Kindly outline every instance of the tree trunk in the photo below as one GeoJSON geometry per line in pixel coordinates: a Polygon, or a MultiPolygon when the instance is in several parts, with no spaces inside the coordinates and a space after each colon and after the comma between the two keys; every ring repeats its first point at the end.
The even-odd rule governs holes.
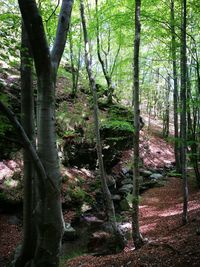
{"type": "Polygon", "coordinates": [[[40,159],[45,169],[47,178],[43,183],[44,195],[41,194],[41,185],[38,179],[36,184],[37,188],[36,210],[37,240],[37,245],[31,267],[59,267],[59,255],[64,226],[61,207],[60,194],[61,174],[60,176],[59,164],[56,146],[55,119],[55,86],[58,67],[63,53],[66,41],[71,15],[73,0],[63,0],[59,17],[55,41],[51,54],[46,39],[46,38],[41,16],[40,16],[35,0],[26,0],[28,1],[19,0],[19,4],[33,54],[37,76],[38,83],[37,118],[38,152],[40,159]]]}
{"type": "Polygon", "coordinates": [[[169,75],[166,83],[166,84],[165,103],[164,101],[165,108],[163,112],[164,113],[163,116],[163,137],[166,138],[169,136],[169,124],[170,108],[170,100],[169,102],[170,89],[171,85],[170,84],[170,78],[169,75]]]}
{"type": "MultiPolygon", "coordinates": [[[[35,219],[33,214],[34,206],[34,180],[35,172],[34,167],[29,151],[24,149],[23,154],[24,170],[23,168],[24,176],[24,190],[23,213],[23,241],[21,251],[14,264],[14,266],[18,267],[22,267],[33,258],[36,245],[36,240],[37,238],[35,224],[35,219]]],[[[32,83],[32,69],[33,61],[27,35],[23,23],[22,24],[21,54],[21,117],[22,125],[31,143],[35,146],[35,138],[34,105],[34,95],[32,83]]]]}
{"type": "Polygon", "coordinates": [[[180,163],[180,156],[179,151],[180,153],[179,144],[179,135],[178,116],[178,87],[177,70],[177,66],[176,47],[176,42],[175,23],[175,19],[174,4],[174,0],[171,0],[171,45],[172,43],[171,49],[173,64],[173,80],[174,88],[173,93],[174,113],[174,139],[175,137],[174,144],[174,150],[175,156],[176,170],[178,173],[181,172],[180,163]]]}
{"type": "Polygon", "coordinates": [[[134,115],[134,130],[133,149],[134,153],[133,160],[133,190],[132,213],[132,235],[134,244],[136,249],[140,248],[143,244],[143,239],[140,232],[139,225],[139,133],[140,127],[139,120],[140,116],[139,101],[139,60],[140,38],[140,15],[141,1],[139,0],[135,0],[135,28],[134,51],[134,65],[133,63],[134,71],[134,82],[133,93],[134,115]]]}
{"type": "Polygon", "coordinates": [[[186,92],[187,84],[186,86],[187,78],[187,66],[186,45],[186,19],[187,13],[186,0],[182,0],[182,15],[181,36],[181,67],[180,65],[181,71],[181,152],[181,170],[183,181],[183,215],[182,220],[185,225],[188,221],[188,191],[187,170],[186,157],[187,147],[187,143],[186,145],[187,137],[187,124],[186,113],[187,107],[186,103],[187,101],[186,92]]]}
{"type": "Polygon", "coordinates": [[[111,230],[115,236],[118,242],[119,248],[123,249],[126,243],[126,242],[122,234],[118,228],[116,222],[115,211],[114,206],[109,189],[107,183],[104,167],[102,155],[102,150],[100,134],[99,125],[98,106],[95,80],[93,75],[92,70],[91,58],[89,54],[89,44],[87,32],[85,16],[84,11],[84,7],[83,0],[81,0],[80,5],[81,16],[83,29],[84,38],[85,46],[85,61],[91,90],[93,94],[94,116],[95,128],[96,142],[97,152],[99,167],[101,181],[103,194],[105,202],[106,210],[106,212],[110,226],[111,230]]]}
{"type": "MultiPolygon", "coordinates": [[[[113,96],[114,88],[112,85],[112,72],[111,74],[109,73],[107,64],[106,64],[101,55],[100,47],[99,26],[99,22],[98,5],[98,0],[95,1],[96,5],[96,11],[97,27],[96,26],[97,32],[96,34],[97,38],[97,53],[99,61],[101,65],[104,76],[107,84],[108,94],[108,101],[107,99],[108,104],[112,104],[113,100],[113,96]]],[[[107,55],[106,53],[106,59],[107,57],[108,53],[107,55]]],[[[109,41],[110,43],[110,40],[109,41]]]]}

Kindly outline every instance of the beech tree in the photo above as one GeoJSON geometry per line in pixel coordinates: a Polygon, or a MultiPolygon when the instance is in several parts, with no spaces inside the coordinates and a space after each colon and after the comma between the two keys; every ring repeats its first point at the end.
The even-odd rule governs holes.
{"type": "MultiPolygon", "coordinates": [[[[19,0],[19,5],[28,39],[33,57],[37,76],[37,84],[38,88],[37,93],[37,141],[38,139],[37,149],[43,172],[42,175],[36,175],[36,179],[34,183],[36,187],[31,193],[35,192],[35,202],[33,202],[36,228],[36,245],[33,253],[31,251],[31,257],[26,255],[22,262],[16,260],[16,266],[52,267],[59,265],[59,253],[64,227],[61,207],[60,194],[60,185],[61,179],[56,145],[55,124],[55,92],[56,78],[59,65],[65,46],[70,20],[73,3],[73,0],[63,0],[60,12],[55,40],[53,47],[51,51],[47,42],[46,36],[41,16],[35,0],[19,0]]],[[[25,191],[25,197],[24,202],[30,200],[30,196],[25,191]]],[[[29,185],[24,188],[30,191],[31,182],[28,181],[29,185]]],[[[23,247],[25,246],[25,241],[29,238],[25,235],[23,247]]],[[[30,235],[32,232],[25,231],[24,234],[30,235]]],[[[31,210],[32,214],[30,214],[26,217],[33,216],[33,209],[31,210]]],[[[29,99],[31,99],[30,95],[32,91],[28,91],[29,99]]],[[[28,126],[26,130],[28,132],[32,126],[28,126]]],[[[30,90],[32,86],[29,86],[25,89],[30,90]]]]}
{"type": "Polygon", "coordinates": [[[187,173],[187,161],[186,157],[187,149],[187,119],[186,115],[187,109],[187,97],[186,93],[187,83],[187,63],[186,38],[187,16],[187,4],[186,0],[182,0],[181,16],[182,20],[181,27],[181,42],[180,61],[181,67],[180,65],[181,73],[181,96],[180,94],[181,102],[181,129],[180,127],[181,133],[181,152],[181,172],[183,180],[183,217],[182,219],[184,224],[187,223],[188,219],[188,194],[187,173]]]}
{"type": "Polygon", "coordinates": [[[139,118],[140,120],[139,94],[139,60],[140,38],[140,32],[141,28],[140,23],[140,16],[141,0],[135,0],[135,30],[134,49],[134,53],[133,68],[134,72],[133,87],[133,94],[134,116],[134,127],[133,150],[134,154],[133,159],[133,189],[132,212],[132,235],[134,244],[136,249],[140,248],[143,244],[143,239],[140,232],[139,225],[139,175],[140,177],[139,170],[139,159],[140,161],[139,152],[139,139],[140,123],[139,118]]]}
{"type": "Polygon", "coordinates": [[[176,171],[179,172],[180,172],[180,159],[179,140],[178,142],[179,137],[178,114],[178,89],[177,64],[177,60],[176,51],[177,53],[176,44],[176,40],[175,21],[175,15],[174,4],[174,0],[171,0],[171,8],[170,6],[171,19],[170,23],[171,29],[171,54],[172,58],[173,78],[173,97],[174,117],[174,138],[175,136],[174,144],[174,148],[176,167],[176,171]]]}
{"type": "Polygon", "coordinates": [[[86,21],[84,9],[84,4],[83,0],[80,0],[80,8],[84,39],[85,49],[85,62],[88,76],[90,84],[91,91],[93,95],[93,108],[95,128],[96,144],[98,160],[100,176],[104,200],[105,201],[106,213],[111,232],[114,236],[116,238],[116,242],[119,248],[123,249],[126,243],[126,241],[123,235],[117,226],[114,206],[110,191],[108,187],[107,182],[104,166],[102,154],[102,148],[100,135],[99,124],[98,106],[97,95],[96,84],[92,69],[92,65],[90,53],[89,42],[86,25],[86,21]]]}

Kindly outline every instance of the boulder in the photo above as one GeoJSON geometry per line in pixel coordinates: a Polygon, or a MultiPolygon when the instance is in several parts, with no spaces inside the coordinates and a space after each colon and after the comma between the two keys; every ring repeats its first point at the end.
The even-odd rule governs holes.
{"type": "Polygon", "coordinates": [[[133,188],[133,185],[131,184],[124,184],[120,189],[119,187],[119,192],[125,194],[127,194],[131,192],[133,188]]]}
{"type": "Polygon", "coordinates": [[[123,185],[128,184],[132,184],[132,179],[130,178],[125,178],[127,179],[122,180],[121,184],[123,185]]]}
{"type": "Polygon", "coordinates": [[[153,173],[149,170],[141,169],[140,170],[140,175],[146,178],[150,177],[153,173]]]}
{"type": "Polygon", "coordinates": [[[159,173],[155,173],[149,176],[151,177],[148,177],[152,180],[159,180],[163,178],[163,175],[159,173]]]}
{"type": "Polygon", "coordinates": [[[77,234],[76,230],[72,227],[70,223],[65,223],[64,235],[63,236],[63,241],[72,241],[76,239],[78,237],[77,234]]]}
{"type": "Polygon", "coordinates": [[[117,194],[113,195],[112,196],[112,200],[115,201],[120,201],[121,200],[121,196],[117,194]]]}

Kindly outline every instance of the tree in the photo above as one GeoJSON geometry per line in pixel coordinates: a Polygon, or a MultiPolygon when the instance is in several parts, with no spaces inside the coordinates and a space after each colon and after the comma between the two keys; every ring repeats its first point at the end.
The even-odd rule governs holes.
{"type": "Polygon", "coordinates": [[[101,47],[103,46],[100,42],[100,28],[99,17],[98,4],[98,0],[95,1],[96,5],[96,21],[97,19],[96,25],[96,29],[97,47],[97,51],[98,59],[101,65],[104,76],[107,84],[108,96],[108,104],[112,104],[113,100],[114,86],[113,87],[112,77],[116,63],[116,61],[120,51],[120,44],[117,50],[117,52],[113,61],[113,63],[110,70],[109,69],[108,56],[110,55],[111,43],[111,31],[109,26],[108,32],[108,36],[107,51],[102,49],[103,53],[104,51],[105,60],[103,60],[103,58],[101,54],[101,47]]]}
{"type": "Polygon", "coordinates": [[[134,115],[134,129],[133,150],[134,154],[133,159],[133,189],[132,212],[132,235],[134,243],[136,249],[140,248],[144,242],[140,232],[139,225],[139,169],[139,159],[140,161],[139,152],[139,138],[140,124],[139,120],[140,116],[139,99],[139,60],[140,38],[140,32],[141,28],[140,23],[140,16],[141,0],[135,0],[135,28],[134,51],[134,58],[133,63],[134,77],[133,95],[134,115]]]}
{"type": "Polygon", "coordinates": [[[171,50],[173,74],[173,97],[174,117],[174,137],[175,139],[174,144],[174,148],[176,167],[176,171],[179,172],[180,172],[180,164],[179,143],[179,135],[178,116],[178,86],[177,67],[176,47],[176,41],[175,22],[174,2],[174,0],[171,0],[171,50]]]}
{"type": "Polygon", "coordinates": [[[187,7],[186,0],[182,0],[182,10],[181,17],[182,15],[181,32],[181,50],[180,54],[181,58],[180,60],[181,66],[180,65],[181,73],[181,97],[180,95],[181,101],[181,129],[180,127],[181,133],[181,152],[180,150],[181,156],[181,172],[183,180],[183,217],[182,219],[184,224],[187,223],[188,219],[187,209],[188,207],[188,194],[187,173],[187,159],[186,161],[187,145],[186,143],[187,139],[187,117],[186,119],[187,101],[186,91],[187,87],[187,64],[186,43],[186,33],[187,19],[186,21],[187,15],[187,7]]]}
{"type": "MultiPolygon", "coordinates": [[[[36,245],[36,236],[35,219],[33,215],[35,207],[35,192],[33,184],[35,175],[34,166],[29,152],[24,148],[23,155],[23,159],[24,167],[23,171],[24,175],[24,192],[23,215],[23,240],[22,247],[20,251],[20,255],[16,258],[15,266],[23,266],[33,258],[36,245]]],[[[24,27],[22,22],[21,52],[21,120],[22,126],[28,137],[33,146],[35,147],[35,131],[34,100],[34,96],[32,78],[32,69],[33,61],[27,34],[24,27]]]]}
{"type": "Polygon", "coordinates": [[[63,222],[60,198],[60,176],[59,165],[56,147],[55,122],[55,90],[56,78],[59,65],[64,49],[70,22],[73,0],[63,0],[60,12],[55,40],[51,53],[47,42],[41,15],[34,0],[19,0],[19,5],[25,27],[33,56],[37,77],[38,85],[37,98],[37,133],[38,143],[37,148],[39,157],[44,168],[46,177],[41,181],[37,174],[35,183],[36,187],[35,210],[36,216],[37,244],[34,253],[34,257],[24,264],[24,266],[30,264],[35,267],[53,267],[59,265],[59,253],[63,229],[63,222]]]}
{"type": "Polygon", "coordinates": [[[106,174],[105,173],[103,159],[102,154],[101,137],[100,139],[99,121],[98,108],[96,84],[95,79],[93,75],[91,58],[89,52],[89,41],[87,32],[86,23],[83,0],[81,0],[80,3],[80,8],[81,16],[83,31],[85,47],[85,62],[91,89],[93,96],[93,106],[95,129],[96,143],[98,160],[100,176],[103,194],[104,199],[105,201],[106,213],[111,232],[115,237],[120,248],[123,249],[126,243],[126,242],[121,232],[118,228],[116,222],[115,210],[110,191],[107,184],[106,174]]]}

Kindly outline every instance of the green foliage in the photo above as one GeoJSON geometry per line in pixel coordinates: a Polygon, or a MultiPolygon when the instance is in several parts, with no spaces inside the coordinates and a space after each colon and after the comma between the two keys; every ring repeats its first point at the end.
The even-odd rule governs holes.
{"type": "Polygon", "coordinates": [[[106,129],[110,130],[109,129],[113,131],[113,130],[117,132],[119,131],[122,132],[127,132],[132,133],[134,132],[134,128],[133,127],[129,122],[118,120],[106,120],[108,121],[104,121],[101,125],[101,129],[106,129]]]}
{"type": "MultiPolygon", "coordinates": [[[[13,129],[12,128],[7,118],[8,117],[3,116],[5,115],[0,114],[0,136],[3,136],[7,130],[13,129]]],[[[5,104],[9,103],[8,102],[8,98],[5,94],[1,93],[0,94],[0,100],[5,104]]]]}
{"type": "Polygon", "coordinates": [[[176,172],[177,171],[172,171],[168,173],[167,172],[167,176],[172,177],[181,177],[182,175],[181,174],[176,172]]]}

